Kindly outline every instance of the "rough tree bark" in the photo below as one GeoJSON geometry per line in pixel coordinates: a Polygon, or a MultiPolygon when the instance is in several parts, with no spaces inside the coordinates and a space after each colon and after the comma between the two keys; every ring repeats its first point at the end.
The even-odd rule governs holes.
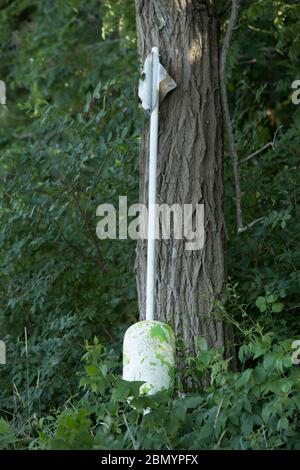
{"type": "MultiPolygon", "coordinates": [[[[189,0],[136,0],[136,9],[138,48],[142,63],[153,46],[159,46],[161,62],[177,84],[177,88],[169,94],[160,107],[160,121],[157,188],[158,203],[205,204],[205,247],[198,251],[185,251],[184,240],[165,240],[157,242],[156,299],[157,319],[170,323],[179,338],[183,338],[188,354],[195,354],[197,336],[204,335],[212,347],[220,347],[225,345],[231,333],[215,315],[214,301],[219,298],[224,287],[225,273],[224,253],[225,241],[225,228],[223,210],[223,123],[220,92],[219,67],[219,29],[217,16],[211,1],[189,0]]],[[[145,309],[147,245],[146,241],[139,241],[137,248],[137,278],[141,320],[145,315],[145,309]]],[[[148,157],[148,140],[149,124],[147,120],[143,134],[140,151],[140,202],[147,203],[148,157]]]]}

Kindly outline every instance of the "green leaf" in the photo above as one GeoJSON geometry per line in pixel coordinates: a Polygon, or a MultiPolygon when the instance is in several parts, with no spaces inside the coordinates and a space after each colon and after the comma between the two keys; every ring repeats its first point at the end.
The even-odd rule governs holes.
{"type": "Polygon", "coordinates": [[[264,382],[267,377],[267,374],[264,368],[260,366],[259,366],[255,368],[253,374],[254,381],[256,384],[260,384],[264,382]]]}
{"type": "Polygon", "coordinates": [[[242,373],[238,378],[236,382],[236,387],[239,388],[240,388],[247,384],[250,380],[252,375],[252,370],[250,369],[248,369],[242,373]]]}
{"type": "Polygon", "coordinates": [[[214,429],[212,423],[208,422],[204,424],[204,425],[201,429],[199,433],[199,439],[206,439],[212,435],[214,431],[214,429]]]}
{"type": "Polygon", "coordinates": [[[260,311],[262,313],[266,311],[267,309],[266,300],[265,298],[260,296],[261,297],[258,297],[255,303],[257,307],[260,311]]]}
{"type": "Polygon", "coordinates": [[[197,341],[197,344],[200,352],[203,351],[207,351],[208,349],[208,344],[206,338],[202,336],[200,336],[197,341]]]}
{"type": "Polygon", "coordinates": [[[279,419],[277,425],[277,430],[279,431],[284,430],[288,430],[289,428],[289,422],[287,418],[285,417],[283,417],[279,419]]]}
{"type": "Polygon", "coordinates": [[[279,313],[283,310],[284,306],[284,304],[280,303],[274,303],[272,306],[272,312],[275,313],[279,313]]]}

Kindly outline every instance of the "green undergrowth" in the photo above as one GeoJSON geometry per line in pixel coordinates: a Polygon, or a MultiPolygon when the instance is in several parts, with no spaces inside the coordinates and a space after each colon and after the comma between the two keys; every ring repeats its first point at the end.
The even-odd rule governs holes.
{"type": "Polygon", "coordinates": [[[18,431],[3,418],[0,423],[0,444],[2,448],[59,449],[73,450],[78,449],[234,449],[299,449],[300,435],[299,421],[300,401],[300,368],[296,365],[297,355],[292,339],[278,342],[272,333],[258,334],[240,347],[238,353],[240,372],[231,372],[229,360],[223,360],[222,350],[210,350],[204,337],[199,338],[197,358],[188,359],[183,373],[179,369],[173,395],[163,392],[150,396],[142,396],[138,393],[142,382],[127,382],[121,379],[120,356],[115,350],[105,348],[95,339],[93,345],[87,344],[87,351],[83,358],[84,368],[80,373],[78,393],[70,398],[62,408],[42,417],[33,417],[18,431]],[[185,374],[191,374],[200,380],[204,374],[209,374],[209,386],[204,390],[195,389],[188,393],[181,392],[181,380],[185,374]]]}

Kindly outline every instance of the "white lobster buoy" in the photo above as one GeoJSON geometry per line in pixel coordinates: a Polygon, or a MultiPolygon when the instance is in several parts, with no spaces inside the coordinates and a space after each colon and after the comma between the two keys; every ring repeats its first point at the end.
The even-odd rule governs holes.
{"type": "Polygon", "coordinates": [[[123,379],[129,381],[142,381],[146,382],[140,387],[140,393],[150,395],[163,390],[168,390],[172,388],[175,370],[175,339],[172,329],[167,324],[157,321],[149,321],[145,320],[137,323],[131,326],[127,331],[124,338],[123,347],[123,379]]]}

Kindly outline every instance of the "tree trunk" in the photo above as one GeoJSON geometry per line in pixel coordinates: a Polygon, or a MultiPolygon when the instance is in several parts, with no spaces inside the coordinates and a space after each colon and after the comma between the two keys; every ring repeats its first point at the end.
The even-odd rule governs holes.
{"type": "MultiPolygon", "coordinates": [[[[224,255],[225,229],[223,209],[224,190],[223,185],[223,134],[219,71],[219,33],[218,20],[210,0],[136,0],[136,8],[138,47],[142,63],[154,45],[159,47],[161,62],[177,84],[177,88],[169,94],[160,107],[157,192],[158,196],[157,203],[177,204],[204,204],[205,242],[202,250],[186,251],[184,240],[161,240],[157,242],[156,283],[156,318],[172,325],[178,338],[182,338],[188,354],[195,355],[197,336],[204,335],[211,347],[221,347],[226,344],[228,335],[221,320],[216,317],[215,300],[220,298],[224,286],[225,272],[224,255]]],[[[147,242],[139,240],[137,250],[137,279],[141,320],[145,317],[147,242]]],[[[149,123],[147,119],[143,133],[140,151],[140,202],[147,203],[149,123]]]]}

